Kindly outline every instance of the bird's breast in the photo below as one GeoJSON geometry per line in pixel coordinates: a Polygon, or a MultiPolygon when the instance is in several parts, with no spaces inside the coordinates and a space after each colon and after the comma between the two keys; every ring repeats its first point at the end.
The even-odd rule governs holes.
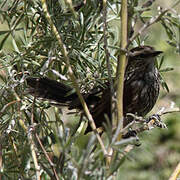
{"type": "Polygon", "coordinates": [[[140,116],[143,116],[147,114],[153,107],[156,102],[157,99],[159,94],[159,83],[158,72],[157,70],[154,70],[150,71],[146,71],[143,74],[139,72],[139,73],[136,71],[132,72],[133,74],[128,73],[131,78],[127,78],[124,83],[124,113],[131,113],[136,114],[140,116]],[[135,74],[133,73],[137,73],[138,74],[135,74]]]}

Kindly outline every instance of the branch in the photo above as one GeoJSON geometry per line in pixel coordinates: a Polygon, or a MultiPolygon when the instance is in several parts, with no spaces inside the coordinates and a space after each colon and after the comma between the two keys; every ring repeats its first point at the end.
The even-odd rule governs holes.
{"type": "MultiPolygon", "coordinates": [[[[120,131],[122,132],[120,133],[124,134],[124,132],[131,126],[137,122],[140,122],[140,124],[144,124],[142,126],[131,131],[135,131],[137,134],[147,130],[150,130],[156,127],[165,128],[167,128],[165,124],[161,121],[161,116],[165,115],[166,114],[177,112],[180,112],[180,108],[168,107],[170,108],[163,108],[155,114],[147,118],[139,117],[135,115],[129,113],[129,115],[131,115],[135,120],[131,122],[131,123],[127,125],[128,127],[128,128],[126,127],[120,131]]],[[[173,106],[172,104],[171,106],[173,106]]]]}
{"type": "MultiPolygon", "coordinates": [[[[123,127],[123,90],[124,76],[126,65],[126,56],[125,52],[121,52],[121,53],[118,57],[118,63],[116,72],[117,84],[117,117],[116,122],[112,125],[115,125],[116,128],[119,121],[120,123],[120,129],[124,128],[123,127]]],[[[127,31],[128,33],[127,26],[128,15],[127,8],[127,0],[122,0],[121,9],[121,36],[120,34],[121,43],[120,48],[124,50],[127,45],[127,31]]]]}
{"type": "Polygon", "coordinates": [[[29,133],[29,137],[28,135],[29,139],[28,137],[29,142],[31,151],[32,157],[34,163],[36,174],[36,176],[37,180],[38,180],[42,179],[40,177],[40,165],[39,167],[37,157],[35,149],[35,144],[33,140],[32,132],[30,129],[29,133]]]}
{"type": "Polygon", "coordinates": [[[37,133],[35,133],[35,136],[44,154],[49,163],[52,170],[56,179],[57,180],[59,180],[59,178],[55,169],[55,167],[53,163],[47,153],[42,143],[41,142],[41,141],[37,133]]]}
{"type": "MultiPolygon", "coordinates": [[[[167,12],[170,11],[174,11],[174,9],[173,8],[177,6],[180,2],[180,0],[177,0],[172,6],[171,8],[166,9],[163,11],[158,15],[154,17],[153,17],[139,29],[139,31],[135,34],[128,40],[128,43],[126,47],[127,50],[129,46],[135,38],[143,33],[141,32],[143,32],[149,27],[153,24],[158,22],[160,21],[162,16],[167,12]]],[[[143,4],[142,7],[143,8],[147,8],[153,4],[155,0],[149,0],[143,4]]],[[[142,10],[140,14],[144,11],[142,10]]]]}
{"type": "Polygon", "coordinates": [[[107,65],[108,75],[109,82],[110,84],[110,88],[111,94],[113,97],[114,93],[113,80],[111,74],[111,66],[109,58],[110,56],[109,52],[107,48],[108,47],[107,36],[107,1],[105,0],[103,0],[103,23],[104,21],[103,26],[103,31],[104,43],[105,57],[107,65]]]}
{"type": "MultiPolygon", "coordinates": [[[[116,79],[115,86],[117,86],[116,93],[117,91],[117,113],[116,118],[113,119],[113,127],[115,127],[117,131],[115,132],[120,132],[121,129],[123,129],[123,95],[124,77],[126,65],[126,53],[122,51],[121,50],[121,54],[118,57],[118,61],[116,73],[116,79]]],[[[121,32],[120,37],[121,41],[120,48],[124,50],[127,44],[127,40],[128,28],[127,30],[128,23],[128,19],[127,4],[127,0],[122,0],[121,3],[121,32]]],[[[116,156],[117,152],[112,150],[112,155],[109,159],[109,161],[112,165],[113,161],[113,160],[116,156]]],[[[117,138],[118,142],[121,138],[123,134],[119,133],[117,134],[117,138]]],[[[116,139],[115,137],[114,139],[116,139]]]]}
{"type": "MultiPolygon", "coordinates": [[[[34,106],[36,98],[36,92],[32,103],[31,118],[31,126],[32,126],[29,132],[30,136],[29,137],[31,150],[33,161],[35,166],[37,179],[41,180],[40,179],[40,166],[38,164],[37,158],[35,150],[35,144],[33,140],[32,132],[35,131],[34,124],[34,106]]],[[[54,165],[48,155],[42,143],[41,142],[39,137],[37,133],[35,132],[34,134],[42,150],[45,155],[46,159],[47,159],[52,170],[56,179],[57,180],[59,180],[58,176],[54,167],[54,165]]]]}
{"type": "Polygon", "coordinates": [[[128,42],[126,48],[127,49],[130,44],[131,44],[133,40],[135,40],[137,36],[141,35],[142,33],[143,32],[149,27],[153,24],[159,22],[160,21],[162,16],[171,9],[165,9],[165,10],[160,13],[160,14],[156,16],[151,18],[148,22],[143,25],[138,32],[131,37],[128,42]]]}
{"type": "Polygon", "coordinates": [[[47,9],[47,7],[46,0],[41,0],[43,9],[47,19],[56,38],[58,42],[61,49],[61,52],[64,58],[64,60],[66,64],[68,70],[69,76],[73,84],[79,99],[83,107],[85,113],[92,129],[96,136],[99,142],[101,147],[104,154],[105,155],[107,155],[107,152],[104,145],[102,140],[100,136],[97,131],[95,123],[84,99],[80,92],[80,91],[77,80],[74,74],[71,66],[69,56],[68,58],[68,53],[66,49],[66,46],[63,44],[62,39],[55,26],[53,23],[53,22],[47,9]]]}
{"type": "MultiPolygon", "coordinates": [[[[36,174],[36,176],[37,180],[38,180],[42,179],[40,177],[40,165],[39,167],[36,153],[35,148],[35,143],[33,139],[33,135],[32,134],[33,129],[32,126],[29,130],[28,134],[29,134],[28,138],[30,146],[32,157],[34,163],[36,174]]],[[[36,94],[33,99],[32,105],[31,116],[31,124],[33,127],[34,123],[34,106],[36,98],[36,94]]]]}
{"type": "Polygon", "coordinates": [[[177,179],[178,180],[178,176],[180,173],[180,162],[179,162],[174,171],[169,179],[170,180],[176,180],[177,179]]]}
{"type": "MultiPolygon", "coordinates": [[[[107,36],[107,0],[103,0],[103,23],[104,21],[103,26],[103,33],[104,43],[105,57],[107,66],[108,74],[108,78],[110,86],[111,99],[110,100],[111,105],[110,108],[111,108],[110,111],[110,120],[114,119],[113,116],[113,106],[115,105],[114,96],[115,93],[114,92],[113,80],[111,74],[111,66],[109,58],[109,52],[107,48],[108,47],[107,36]]],[[[111,158],[110,156],[107,156],[106,161],[108,166],[110,164],[111,158]]],[[[112,154],[112,150],[109,146],[108,150],[108,154],[110,155],[112,154]]]]}

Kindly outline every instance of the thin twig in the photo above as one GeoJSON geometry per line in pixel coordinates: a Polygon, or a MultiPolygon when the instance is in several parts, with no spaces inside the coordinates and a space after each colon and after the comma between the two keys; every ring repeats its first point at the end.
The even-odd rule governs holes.
{"type": "Polygon", "coordinates": [[[132,36],[129,40],[126,46],[126,50],[130,44],[131,44],[133,40],[137,39],[135,38],[142,34],[142,32],[143,32],[149,27],[153,24],[159,22],[160,21],[162,16],[170,10],[171,9],[165,9],[165,10],[160,13],[160,14],[154,17],[153,17],[139,29],[139,31],[132,36]]]}
{"type": "Polygon", "coordinates": [[[160,116],[171,113],[180,112],[180,108],[176,108],[171,110],[166,110],[166,111],[161,113],[160,115],[159,113],[160,116]]]}
{"type": "MultiPolygon", "coordinates": [[[[45,155],[46,159],[47,159],[52,170],[55,178],[57,179],[55,180],[59,180],[59,178],[56,171],[54,166],[45,149],[37,133],[35,132],[34,134],[42,150],[45,155]]],[[[30,132],[30,137],[31,141],[33,141],[32,143],[33,145],[31,148],[34,152],[33,153],[32,151],[33,160],[36,168],[36,170],[38,166],[39,168],[36,155],[35,151],[34,150],[35,148],[34,149],[35,144],[33,140],[32,135],[32,132],[30,132]]],[[[36,97],[36,93],[35,91],[34,98],[32,103],[31,118],[31,124],[33,127],[34,123],[34,108],[36,97]]],[[[38,86],[39,81],[37,81],[36,86],[38,86]]],[[[34,126],[33,129],[31,130],[34,130],[34,126]]],[[[34,88],[37,89],[37,88],[38,87],[34,88]]],[[[36,175],[38,173],[37,171],[36,175]]]]}
{"type": "MultiPolygon", "coordinates": [[[[110,86],[110,90],[111,96],[110,95],[111,100],[110,103],[111,101],[110,117],[111,115],[110,120],[114,119],[113,118],[113,107],[115,104],[114,98],[113,98],[115,94],[114,92],[114,88],[113,83],[111,72],[111,66],[109,58],[110,57],[109,52],[107,48],[108,47],[107,36],[107,1],[105,0],[103,0],[103,23],[104,21],[103,26],[103,33],[104,43],[105,57],[107,66],[108,74],[108,78],[110,86]]],[[[111,159],[111,157],[107,156],[106,161],[107,159],[107,163],[109,166],[111,159]]],[[[108,151],[109,156],[111,154],[113,154],[110,152],[113,152],[111,148],[109,146],[108,151]]]]}
{"type": "Polygon", "coordinates": [[[12,101],[5,105],[0,112],[0,114],[4,112],[8,106],[9,106],[15,103],[20,102],[20,100],[15,100],[13,101],[12,101]]]}
{"type": "MultiPolygon", "coordinates": [[[[172,7],[172,8],[165,9],[164,11],[163,11],[158,15],[154,17],[153,17],[139,29],[139,31],[130,38],[127,44],[126,48],[127,50],[130,44],[131,44],[134,39],[137,39],[135,38],[143,33],[141,32],[143,32],[149,27],[153,24],[158,22],[160,21],[162,16],[168,12],[168,11],[173,10],[173,8],[179,4],[180,2],[180,0],[179,0],[173,4],[172,7]]],[[[145,7],[149,6],[150,4],[149,5],[147,1],[147,5],[146,3],[142,5],[145,7]]],[[[151,1],[153,4],[153,1],[151,0],[149,2],[151,1]]]]}
{"type": "Polygon", "coordinates": [[[70,8],[70,10],[76,19],[77,17],[77,15],[74,9],[72,2],[72,0],[66,0],[64,1],[66,5],[70,8]]]}
{"type": "Polygon", "coordinates": [[[49,163],[52,170],[56,179],[57,180],[59,180],[59,178],[55,169],[55,167],[53,163],[47,153],[42,143],[41,142],[41,141],[37,133],[35,133],[35,136],[44,154],[49,163]]]}
{"type": "Polygon", "coordinates": [[[96,136],[99,142],[101,147],[104,154],[105,155],[107,155],[107,152],[104,145],[102,140],[100,136],[97,131],[95,123],[85,101],[84,100],[83,96],[81,95],[77,80],[74,74],[71,66],[69,56],[68,58],[68,53],[66,47],[62,41],[62,39],[55,26],[53,23],[47,8],[46,0],[41,0],[44,12],[49,23],[53,32],[54,32],[55,36],[58,41],[59,45],[61,49],[61,52],[64,58],[64,60],[66,64],[68,70],[69,76],[73,84],[80,101],[83,107],[85,113],[92,129],[96,136]]]}
{"type": "Polygon", "coordinates": [[[22,163],[18,153],[18,149],[15,142],[14,143],[13,138],[11,134],[9,134],[8,138],[9,136],[9,141],[12,147],[13,152],[14,152],[13,156],[15,157],[17,164],[18,168],[20,171],[20,173],[18,173],[22,176],[20,177],[25,177],[23,175],[24,173],[21,167],[21,165],[22,163]]]}
{"type": "MultiPolygon", "coordinates": [[[[71,0],[65,0],[65,2],[68,6],[70,9],[70,10],[73,14],[78,11],[80,11],[78,10],[86,4],[86,0],[81,1],[80,3],[75,6],[74,7],[71,0]]],[[[68,10],[68,12],[69,12],[69,11],[68,10]]]]}
{"type": "MultiPolygon", "coordinates": [[[[39,167],[38,163],[35,147],[35,143],[33,139],[32,130],[32,128],[30,128],[29,131],[29,137],[28,135],[29,139],[28,137],[30,145],[30,146],[32,157],[34,163],[36,174],[36,179],[38,180],[42,179],[40,177],[40,165],[39,167]]],[[[34,123],[34,106],[36,97],[35,95],[32,103],[31,118],[31,125],[35,124],[34,123]]]]}
{"type": "Polygon", "coordinates": [[[104,43],[105,57],[107,65],[108,75],[109,82],[110,84],[110,88],[111,94],[113,97],[114,93],[114,90],[113,81],[111,73],[111,69],[110,58],[109,60],[110,55],[108,49],[107,50],[108,45],[107,38],[107,1],[105,0],[103,0],[103,23],[104,21],[103,26],[103,31],[104,43]]]}
{"type": "Polygon", "coordinates": [[[29,133],[29,139],[28,137],[30,145],[30,146],[32,157],[34,164],[36,172],[36,179],[38,180],[42,179],[40,177],[40,165],[39,167],[38,162],[35,149],[35,144],[33,140],[32,132],[29,133]]]}
{"type": "Polygon", "coordinates": [[[111,100],[111,113],[110,113],[111,115],[110,120],[114,119],[113,118],[113,110],[116,102],[115,101],[115,96],[114,98],[115,92],[113,82],[111,71],[112,68],[110,62],[110,55],[108,49],[107,34],[107,0],[103,0],[103,23],[104,21],[103,26],[103,33],[104,43],[105,57],[107,66],[108,74],[108,78],[110,86],[111,100]]]}

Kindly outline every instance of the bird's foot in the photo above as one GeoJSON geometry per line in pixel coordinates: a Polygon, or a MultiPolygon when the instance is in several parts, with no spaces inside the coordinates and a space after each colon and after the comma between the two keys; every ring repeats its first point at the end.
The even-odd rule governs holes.
{"type": "Polygon", "coordinates": [[[153,114],[153,115],[147,118],[146,120],[146,124],[147,124],[149,129],[151,129],[155,127],[163,128],[167,128],[166,124],[163,122],[162,121],[159,115],[157,114],[153,114]]]}

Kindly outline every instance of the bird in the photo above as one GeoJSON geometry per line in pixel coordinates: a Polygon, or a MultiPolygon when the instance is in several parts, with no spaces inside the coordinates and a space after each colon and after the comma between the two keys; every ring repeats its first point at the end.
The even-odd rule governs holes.
{"type": "MultiPolygon", "coordinates": [[[[163,52],[161,51],[157,51],[152,47],[147,45],[134,47],[127,54],[127,63],[124,78],[123,101],[123,112],[124,120],[123,125],[124,127],[130,123],[133,119],[127,116],[127,113],[135,114],[143,117],[151,111],[155,104],[157,100],[159,95],[160,83],[160,76],[155,64],[156,57],[163,52]]],[[[30,90],[29,91],[32,95],[50,100],[55,101],[63,105],[68,105],[69,110],[74,109],[83,110],[82,106],[75,91],[73,91],[73,88],[61,82],[44,77],[28,77],[26,80],[30,90]]],[[[112,96],[109,82],[105,83],[105,88],[95,88],[89,92],[84,93],[82,94],[89,109],[97,128],[103,126],[103,123],[107,122],[107,116],[111,122],[111,98],[112,96]]],[[[92,131],[90,125],[87,125],[86,133],[92,131]]]]}

